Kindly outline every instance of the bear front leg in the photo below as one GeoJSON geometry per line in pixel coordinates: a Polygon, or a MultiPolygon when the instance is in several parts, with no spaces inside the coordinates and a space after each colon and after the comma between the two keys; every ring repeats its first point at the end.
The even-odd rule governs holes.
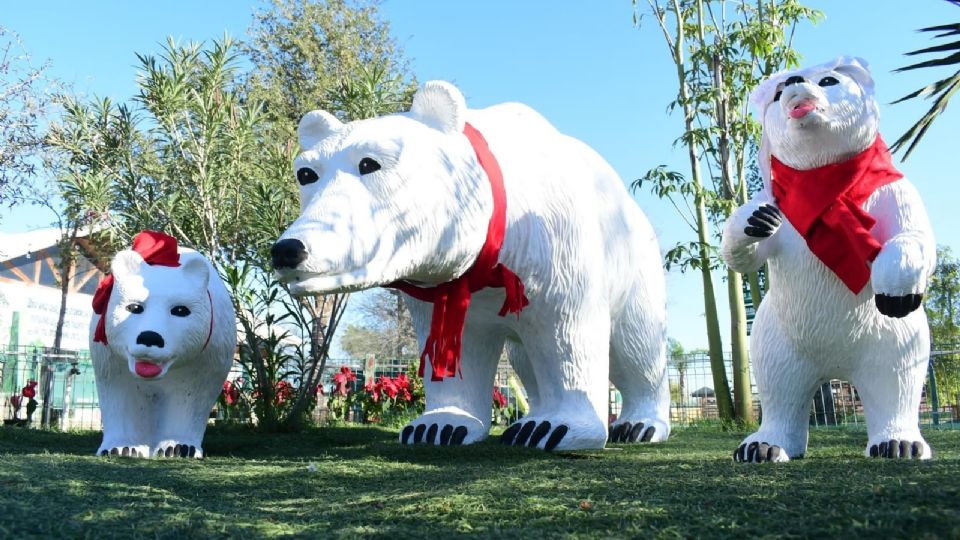
{"type": "Polygon", "coordinates": [[[910,233],[903,233],[886,242],[872,265],[871,280],[875,295],[875,304],[879,312],[888,317],[903,318],[920,307],[925,289],[930,266],[921,235],[910,233]]]}
{"type": "Polygon", "coordinates": [[[97,379],[97,383],[103,431],[103,440],[95,455],[100,456],[117,456],[145,458],[150,457],[150,435],[155,418],[152,405],[157,397],[141,388],[138,381],[124,373],[115,373],[113,377],[97,379]]]}
{"type": "Polygon", "coordinates": [[[431,368],[428,361],[424,371],[424,386],[426,398],[425,413],[400,430],[400,443],[405,444],[456,445],[471,444],[485,439],[489,432],[492,415],[492,390],[498,362],[503,348],[504,338],[501,331],[480,333],[468,323],[463,334],[461,365],[462,377],[456,376],[437,381],[431,381],[431,368]]]}
{"type": "Polygon", "coordinates": [[[577,310],[575,316],[568,315],[559,325],[558,320],[542,315],[521,334],[521,340],[535,374],[538,399],[527,415],[505,431],[501,438],[502,444],[552,450],[597,449],[604,447],[607,437],[607,415],[609,403],[609,358],[610,324],[609,309],[577,310]]]}
{"type": "Polygon", "coordinates": [[[152,452],[154,457],[173,457],[202,459],[205,455],[202,445],[203,438],[210,416],[211,411],[222,386],[222,378],[219,373],[215,374],[199,373],[187,370],[186,374],[182,372],[168,374],[167,380],[157,381],[164,383],[164,393],[158,403],[158,412],[159,420],[152,452]]]}

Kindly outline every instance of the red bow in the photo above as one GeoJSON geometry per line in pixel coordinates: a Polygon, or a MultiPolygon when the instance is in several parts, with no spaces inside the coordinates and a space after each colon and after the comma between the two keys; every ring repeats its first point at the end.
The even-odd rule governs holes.
{"type": "MultiPolygon", "coordinates": [[[[140,232],[133,240],[133,250],[141,255],[147,264],[160,266],[175,267],[180,266],[178,249],[176,239],[163,233],[149,230],[140,232]]],[[[108,341],[105,332],[105,313],[113,287],[114,279],[113,274],[108,274],[99,283],[92,302],[94,312],[100,316],[94,335],[94,341],[107,345],[108,341]]],[[[212,310],[211,312],[211,333],[212,331],[212,310]]]]}
{"type": "Polygon", "coordinates": [[[498,260],[506,229],[506,198],[501,169],[482,134],[467,122],[464,127],[464,134],[470,142],[490,182],[493,196],[493,213],[489,222],[486,239],[475,262],[465,274],[451,281],[427,288],[421,288],[407,282],[399,281],[388,285],[420,300],[433,303],[431,326],[420,360],[419,374],[423,377],[425,362],[429,360],[432,370],[431,380],[437,381],[456,375],[462,376],[460,365],[463,333],[466,314],[473,293],[487,287],[505,288],[506,298],[498,314],[503,317],[508,313],[518,314],[530,303],[524,292],[524,286],[520,278],[498,260]]]}
{"type": "Polygon", "coordinates": [[[893,166],[890,153],[879,135],[871,146],[849,160],[809,170],[797,170],[781,163],[775,156],[771,156],[771,166],[773,193],[779,207],[791,223],[804,238],[811,251],[855,294],[859,294],[870,279],[870,263],[875,259],[882,246],[869,231],[877,221],[861,207],[876,189],[904,177],[893,166]]]}

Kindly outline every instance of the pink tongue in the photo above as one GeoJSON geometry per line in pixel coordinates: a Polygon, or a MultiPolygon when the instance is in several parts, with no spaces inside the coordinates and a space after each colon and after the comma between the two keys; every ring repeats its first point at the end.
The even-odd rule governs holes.
{"type": "Polygon", "coordinates": [[[163,371],[161,366],[150,362],[142,361],[136,361],[135,368],[136,373],[142,377],[149,378],[155,377],[163,371]]]}
{"type": "Polygon", "coordinates": [[[815,109],[816,107],[815,103],[811,101],[803,101],[792,110],[790,111],[790,115],[792,119],[797,119],[801,118],[809,113],[815,109]]]}

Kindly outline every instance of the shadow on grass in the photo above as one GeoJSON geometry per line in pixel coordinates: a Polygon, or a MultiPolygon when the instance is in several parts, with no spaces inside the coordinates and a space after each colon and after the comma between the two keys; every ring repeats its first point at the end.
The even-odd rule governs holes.
{"type": "Polygon", "coordinates": [[[262,435],[241,430],[210,429],[205,442],[206,461],[93,458],[100,434],[15,433],[0,431],[0,535],[134,537],[221,537],[290,535],[324,537],[447,537],[455,533],[483,536],[628,536],[687,537],[869,535],[916,536],[918,532],[947,537],[958,535],[958,432],[931,432],[930,443],[942,450],[934,463],[870,461],[861,456],[866,434],[856,430],[815,430],[807,458],[776,467],[733,464],[729,457],[742,435],[709,430],[678,430],[668,443],[648,446],[616,445],[607,450],[553,454],[501,446],[494,441],[456,448],[406,447],[397,444],[397,431],[350,427],[317,429],[301,434],[262,435]]]}

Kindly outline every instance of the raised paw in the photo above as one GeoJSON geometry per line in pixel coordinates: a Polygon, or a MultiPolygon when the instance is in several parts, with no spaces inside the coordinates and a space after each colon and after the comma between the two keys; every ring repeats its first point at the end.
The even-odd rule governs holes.
{"type": "Polygon", "coordinates": [[[159,446],[154,452],[154,456],[160,458],[188,458],[203,459],[203,449],[194,445],[180,444],[167,444],[159,446]]]}
{"type": "Polygon", "coordinates": [[[769,204],[763,204],[753,212],[751,216],[747,219],[748,225],[744,228],[744,233],[748,236],[756,238],[768,238],[779,228],[782,223],[782,214],[778,208],[769,204]]]}
{"type": "Polygon", "coordinates": [[[733,456],[734,461],[738,463],[786,462],[790,460],[786,451],[779,446],[769,444],[766,442],[755,442],[743,443],[734,451],[733,456]]]}
{"type": "Polygon", "coordinates": [[[117,456],[124,457],[145,458],[149,458],[149,453],[146,447],[140,446],[117,446],[119,447],[101,448],[96,455],[100,456],[117,456]]]}
{"type": "Polygon", "coordinates": [[[424,423],[416,426],[408,425],[401,431],[400,442],[403,444],[424,444],[446,446],[451,446],[462,445],[469,432],[467,426],[454,426],[450,424],[446,424],[440,429],[440,424],[434,423],[428,426],[424,423]]]}
{"type": "Polygon", "coordinates": [[[923,298],[923,294],[910,294],[902,296],[893,296],[882,294],[875,294],[875,303],[877,308],[880,313],[886,316],[896,318],[901,318],[906,316],[920,307],[923,298]]]}
{"type": "Polygon", "coordinates": [[[903,459],[929,459],[933,456],[927,444],[922,441],[911,441],[905,440],[892,439],[869,445],[867,452],[868,456],[874,458],[903,459]]]}
{"type": "Polygon", "coordinates": [[[644,443],[650,442],[654,437],[657,432],[656,426],[652,425],[648,425],[643,422],[639,422],[632,424],[628,421],[612,425],[609,433],[608,442],[615,443],[624,442],[633,443],[637,442],[644,443]]]}
{"type": "Polygon", "coordinates": [[[529,420],[515,423],[508,428],[501,436],[501,443],[510,446],[526,446],[532,448],[538,448],[543,441],[543,450],[552,451],[562,442],[568,431],[568,426],[561,424],[555,427],[547,420],[539,421],[529,420]]]}

